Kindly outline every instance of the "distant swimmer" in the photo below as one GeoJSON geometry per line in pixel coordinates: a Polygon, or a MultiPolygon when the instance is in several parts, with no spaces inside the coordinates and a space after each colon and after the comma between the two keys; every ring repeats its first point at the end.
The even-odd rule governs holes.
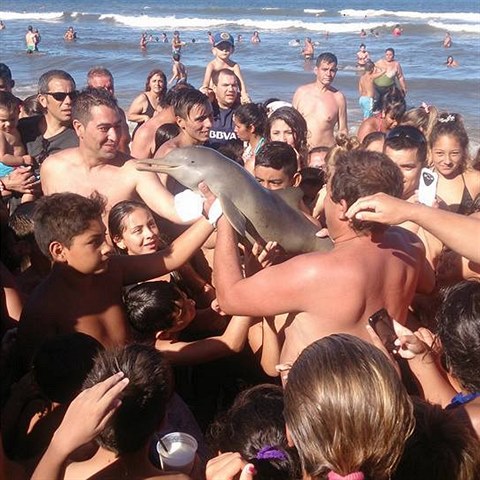
{"type": "Polygon", "coordinates": [[[33,53],[36,49],[36,37],[33,31],[33,27],[31,26],[32,25],[28,26],[27,31],[25,35],[25,40],[27,52],[29,54],[33,53]]]}
{"type": "Polygon", "coordinates": [[[166,33],[164,31],[161,35],[160,40],[160,42],[164,43],[168,43],[169,41],[166,33]]]}
{"type": "Polygon", "coordinates": [[[243,36],[240,34],[238,34],[237,39],[237,43],[239,43],[243,42],[243,36]]]}
{"type": "Polygon", "coordinates": [[[304,57],[305,60],[312,60],[314,56],[314,45],[310,37],[306,37],[304,42],[304,46],[301,53],[304,57]]]}
{"type": "Polygon", "coordinates": [[[449,32],[446,32],[443,42],[443,47],[446,48],[450,48],[452,45],[452,38],[449,32]]]}
{"type": "Polygon", "coordinates": [[[251,42],[254,43],[260,43],[261,41],[260,36],[259,38],[259,33],[258,31],[254,31],[252,36],[251,38],[251,42]]]}
{"type": "Polygon", "coordinates": [[[367,32],[362,28],[360,32],[360,37],[362,37],[363,38],[367,36],[367,32]]]}
{"type": "Polygon", "coordinates": [[[77,36],[77,34],[74,30],[72,26],[69,26],[67,30],[64,35],[64,40],[68,41],[72,41],[76,40],[77,36]]]}
{"type": "Polygon", "coordinates": [[[458,62],[455,60],[454,60],[453,56],[448,56],[446,61],[445,64],[448,68],[454,68],[459,66],[458,62]]]}
{"type": "Polygon", "coordinates": [[[397,24],[392,31],[392,35],[395,36],[401,36],[403,32],[403,29],[399,26],[401,25],[397,24]]]}
{"type": "Polygon", "coordinates": [[[172,72],[172,76],[168,82],[168,86],[175,81],[175,84],[183,82],[187,82],[187,70],[184,64],[180,62],[180,54],[174,53],[172,56],[173,61],[172,72]]]}
{"type": "Polygon", "coordinates": [[[289,46],[298,47],[301,45],[300,40],[298,39],[293,39],[288,42],[289,46]]]}
{"type": "Polygon", "coordinates": [[[208,31],[207,33],[209,41],[212,46],[214,45],[214,37],[212,33],[210,32],[212,31],[208,31]]]}
{"type": "Polygon", "coordinates": [[[357,67],[362,68],[364,68],[367,62],[370,58],[369,53],[366,49],[366,45],[362,42],[359,47],[359,51],[356,53],[357,61],[357,67]]]}
{"type": "Polygon", "coordinates": [[[147,33],[145,32],[143,32],[141,36],[139,44],[141,49],[144,50],[146,50],[147,44],[148,42],[147,37],[147,33]]]}
{"type": "Polygon", "coordinates": [[[2,30],[6,28],[6,27],[3,21],[0,20],[0,30],[2,30]]]}

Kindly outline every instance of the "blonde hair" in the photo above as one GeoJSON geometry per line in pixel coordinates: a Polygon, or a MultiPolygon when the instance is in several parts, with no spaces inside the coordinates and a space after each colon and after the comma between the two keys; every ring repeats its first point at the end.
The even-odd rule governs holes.
{"type": "Polygon", "coordinates": [[[419,129],[424,134],[428,141],[433,128],[437,121],[438,115],[438,110],[435,108],[437,107],[425,105],[420,107],[408,110],[401,118],[400,125],[408,125],[413,126],[419,129]]]}
{"type": "Polygon", "coordinates": [[[381,351],[359,338],[344,333],[322,338],[305,349],[295,363],[290,371],[285,392],[285,415],[286,423],[299,453],[304,471],[313,478],[325,479],[330,471],[343,475],[360,471],[368,478],[378,480],[388,479],[394,470],[403,452],[404,445],[414,429],[413,407],[408,395],[392,365],[381,351]]]}

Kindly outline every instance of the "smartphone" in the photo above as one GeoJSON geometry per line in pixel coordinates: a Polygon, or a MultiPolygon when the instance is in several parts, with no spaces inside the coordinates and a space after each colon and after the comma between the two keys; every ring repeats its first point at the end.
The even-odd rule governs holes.
{"type": "Polygon", "coordinates": [[[435,172],[427,168],[422,168],[420,178],[418,193],[418,198],[419,202],[423,204],[428,206],[432,206],[435,200],[438,180],[438,174],[435,172]]]}
{"type": "Polygon", "coordinates": [[[391,352],[395,351],[399,348],[394,343],[397,338],[393,325],[393,320],[386,309],[382,308],[373,314],[368,320],[370,325],[374,330],[377,334],[388,351],[391,352]]]}

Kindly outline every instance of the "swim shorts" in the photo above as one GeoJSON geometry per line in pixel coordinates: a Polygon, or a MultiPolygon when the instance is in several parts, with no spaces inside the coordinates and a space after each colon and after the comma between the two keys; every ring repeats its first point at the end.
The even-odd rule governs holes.
{"type": "Polygon", "coordinates": [[[373,98],[371,97],[365,96],[361,96],[359,99],[359,104],[361,108],[363,115],[364,119],[372,117],[373,113],[373,98]]]}

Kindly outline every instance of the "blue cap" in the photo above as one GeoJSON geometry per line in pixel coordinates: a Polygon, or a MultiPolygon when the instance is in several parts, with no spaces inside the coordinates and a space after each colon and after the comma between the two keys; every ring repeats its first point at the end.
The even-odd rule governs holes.
{"type": "Polygon", "coordinates": [[[227,43],[234,47],[234,39],[230,33],[226,32],[219,32],[221,33],[216,33],[214,36],[214,47],[222,43],[227,43]]]}

